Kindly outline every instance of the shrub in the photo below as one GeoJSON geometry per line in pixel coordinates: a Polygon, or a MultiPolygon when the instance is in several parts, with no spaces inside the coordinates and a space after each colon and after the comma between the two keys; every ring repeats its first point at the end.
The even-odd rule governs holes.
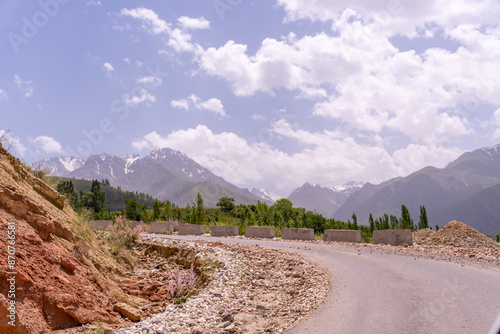
{"type": "Polygon", "coordinates": [[[122,215],[116,218],[115,223],[112,228],[109,232],[107,239],[112,249],[113,254],[117,255],[120,249],[124,247],[127,248],[131,248],[139,238],[142,228],[138,226],[134,228],[131,228],[127,220],[122,215]]]}
{"type": "Polygon", "coordinates": [[[197,284],[197,278],[195,273],[193,269],[193,265],[190,266],[192,267],[188,270],[181,269],[178,265],[177,267],[169,273],[169,279],[166,287],[169,294],[172,299],[178,299],[182,297],[187,298],[195,292],[197,284]]]}

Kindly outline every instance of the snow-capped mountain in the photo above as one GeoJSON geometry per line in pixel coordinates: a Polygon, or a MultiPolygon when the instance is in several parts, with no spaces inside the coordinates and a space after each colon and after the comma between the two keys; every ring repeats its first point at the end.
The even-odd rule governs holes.
{"type": "Polygon", "coordinates": [[[83,166],[84,162],[83,160],[78,158],[72,157],[53,157],[55,158],[50,158],[42,160],[37,163],[31,165],[33,168],[46,170],[50,175],[66,176],[73,171],[83,166]]]}
{"type": "Polygon", "coordinates": [[[330,188],[333,191],[338,193],[345,194],[348,196],[362,188],[364,186],[365,182],[354,181],[350,181],[342,185],[335,186],[330,188]]]}
{"type": "Polygon", "coordinates": [[[195,189],[201,193],[205,200],[205,205],[214,207],[219,198],[226,196],[235,198],[237,203],[248,204],[255,203],[263,199],[253,194],[247,189],[241,189],[219,177],[200,165],[183,153],[169,148],[165,148],[152,151],[144,157],[137,155],[120,156],[104,153],[90,156],[86,161],[73,158],[62,157],[43,160],[36,164],[49,171],[51,175],[90,180],[96,180],[108,179],[113,186],[119,186],[126,190],[143,192],[162,200],[168,199],[179,205],[191,204],[196,196],[195,189]]]}
{"type": "Polygon", "coordinates": [[[251,191],[251,193],[261,198],[266,201],[273,203],[279,200],[280,199],[282,199],[282,197],[272,192],[267,189],[259,189],[253,188],[251,191]]]}
{"type": "Polygon", "coordinates": [[[307,183],[300,187],[294,190],[288,198],[293,203],[295,207],[302,207],[308,210],[315,211],[327,217],[331,217],[336,210],[341,206],[350,195],[361,189],[364,184],[363,182],[356,182],[352,181],[345,184],[333,187],[327,187],[315,184],[311,184],[307,183]]]}

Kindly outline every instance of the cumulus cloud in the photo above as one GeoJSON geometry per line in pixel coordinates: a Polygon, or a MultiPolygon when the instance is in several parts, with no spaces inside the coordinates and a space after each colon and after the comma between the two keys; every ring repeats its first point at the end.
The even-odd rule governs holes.
{"type": "Polygon", "coordinates": [[[173,108],[179,109],[190,110],[192,107],[198,110],[204,110],[211,111],[218,116],[223,117],[228,117],[225,111],[222,103],[220,99],[215,98],[211,98],[203,102],[199,97],[193,94],[186,99],[172,100],[170,104],[173,108]]]}
{"type": "Polygon", "coordinates": [[[103,69],[104,71],[110,73],[108,72],[112,72],[114,71],[114,67],[109,63],[107,62],[103,64],[103,69]]]}
{"type": "Polygon", "coordinates": [[[8,99],[8,95],[6,91],[2,89],[0,89],[0,101],[6,101],[8,99]]]}
{"type": "Polygon", "coordinates": [[[15,150],[20,156],[24,156],[26,152],[28,149],[27,148],[22,142],[20,138],[7,131],[3,129],[0,129],[0,136],[1,142],[4,148],[10,150],[15,150]]]}
{"type": "Polygon", "coordinates": [[[170,31],[169,24],[165,21],[159,18],[157,14],[153,10],[142,7],[141,8],[129,9],[122,9],[119,13],[123,16],[128,16],[142,21],[143,23],[142,28],[147,31],[156,34],[162,33],[170,31]]]}
{"type": "Polygon", "coordinates": [[[257,182],[272,182],[281,188],[299,185],[305,182],[311,182],[328,185],[340,184],[350,180],[364,180],[374,182],[380,182],[389,178],[410,173],[427,165],[442,166],[458,156],[462,152],[455,148],[416,145],[412,144],[391,154],[382,147],[362,144],[345,133],[332,131],[312,132],[297,127],[283,119],[274,123],[271,130],[275,135],[272,140],[278,140],[279,135],[296,141],[302,149],[294,153],[287,153],[272,147],[271,143],[252,143],[232,132],[213,133],[206,125],[199,125],[195,128],[176,131],[166,135],[152,132],[133,142],[133,147],[138,150],[168,147],[182,151],[202,165],[229,181],[242,186],[257,182]]]}
{"type": "Polygon", "coordinates": [[[144,88],[140,88],[136,94],[132,95],[133,96],[129,95],[128,94],[124,96],[124,101],[126,105],[134,108],[138,106],[140,104],[144,103],[149,106],[153,105],[151,104],[155,102],[156,102],[156,98],[144,88]]]}
{"type": "Polygon", "coordinates": [[[34,90],[33,85],[33,81],[29,80],[24,81],[18,74],[15,74],[14,77],[13,81],[20,91],[23,92],[25,97],[28,98],[33,94],[34,90]]]}
{"type": "Polygon", "coordinates": [[[264,121],[265,119],[265,117],[259,114],[253,114],[251,118],[254,120],[260,121],[264,121]]]}
{"type": "Polygon", "coordinates": [[[446,29],[454,27],[460,24],[464,24],[480,26],[484,24],[496,24],[500,11],[500,6],[496,0],[482,0],[476,1],[458,0],[451,3],[445,0],[436,0],[431,3],[427,2],[406,1],[400,0],[391,1],[383,0],[358,0],[350,1],[346,10],[346,1],[336,0],[277,0],[278,5],[286,11],[286,21],[294,21],[302,19],[325,22],[332,22],[332,27],[336,28],[346,22],[345,18],[346,14],[361,18],[366,22],[373,24],[390,36],[398,34],[406,35],[411,37],[428,34],[429,27],[436,25],[446,29]]]}
{"type": "Polygon", "coordinates": [[[210,27],[210,22],[203,17],[197,18],[190,18],[185,16],[181,16],[178,20],[179,24],[185,29],[209,29],[210,27]]]}
{"type": "Polygon", "coordinates": [[[60,154],[64,154],[64,151],[61,144],[58,141],[51,137],[47,136],[39,136],[34,139],[31,140],[31,144],[33,144],[37,150],[41,150],[44,153],[50,154],[55,153],[60,154]]]}

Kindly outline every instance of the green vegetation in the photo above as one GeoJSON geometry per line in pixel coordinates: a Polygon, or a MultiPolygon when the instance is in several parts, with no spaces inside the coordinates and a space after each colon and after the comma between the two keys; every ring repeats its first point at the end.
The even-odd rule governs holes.
{"type": "MultiPolygon", "coordinates": [[[[153,207],[154,200],[150,195],[142,193],[126,191],[122,190],[121,187],[112,187],[109,180],[105,179],[100,182],[100,190],[105,193],[105,197],[106,207],[111,211],[120,211],[125,209],[125,200],[136,198],[138,202],[149,207],[153,207]]],[[[71,182],[73,185],[73,189],[76,194],[91,192],[92,185],[94,181],[91,181],[79,179],[75,179],[60,177],[52,177],[47,177],[47,182],[59,191],[58,185],[62,183],[67,183],[71,182]]],[[[64,195],[68,194],[63,192],[64,195]]]]}
{"type": "MultiPolygon", "coordinates": [[[[359,230],[363,239],[366,243],[371,241],[374,230],[399,229],[408,229],[415,230],[429,227],[428,217],[424,206],[420,206],[420,215],[418,224],[414,223],[406,206],[401,204],[401,218],[386,214],[375,219],[370,213],[367,225],[359,221],[355,212],[347,222],[334,219],[328,219],[314,211],[309,211],[303,208],[295,208],[289,199],[280,199],[270,206],[264,202],[248,205],[236,205],[233,197],[221,197],[217,203],[217,208],[205,208],[202,195],[198,192],[193,203],[182,208],[176,206],[168,200],[163,202],[144,194],[122,192],[120,188],[106,192],[106,188],[115,189],[110,187],[108,180],[99,181],[93,180],[90,184],[90,191],[85,192],[81,190],[78,196],[75,184],[77,180],[65,179],[57,185],[58,191],[66,195],[70,203],[78,213],[83,210],[89,211],[93,219],[107,219],[111,220],[121,216],[133,221],[142,221],[146,223],[153,221],[173,221],[177,223],[184,223],[204,225],[206,230],[212,225],[229,225],[238,226],[240,234],[244,234],[245,226],[274,226],[278,237],[281,233],[282,228],[305,228],[314,229],[317,240],[322,240],[324,229],[359,230]],[[116,194],[127,194],[130,198],[121,197],[124,204],[117,210],[111,211],[108,193],[116,198],[116,194]]],[[[116,232],[128,240],[130,231],[118,227],[116,232]]],[[[119,248],[117,241],[110,239],[113,249],[119,248]]]]}

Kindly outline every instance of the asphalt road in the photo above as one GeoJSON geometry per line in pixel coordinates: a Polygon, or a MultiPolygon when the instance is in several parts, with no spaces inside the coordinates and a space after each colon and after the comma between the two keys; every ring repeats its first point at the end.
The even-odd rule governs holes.
{"type": "Polygon", "coordinates": [[[307,319],[285,333],[291,334],[306,333],[393,333],[397,334],[410,333],[467,333],[476,334],[488,332],[500,311],[500,270],[491,268],[478,268],[449,262],[395,255],[372,253],[362,247],[358,249],[337,245],[319,245],[315,244],[228,238],[220,238],[185,236],[162,236],[168,238],[191,240],[222,241],[232,243],[256,244],[265,247],[291,250],[315,261],[330,271],[332,288],[325,302],[307,319]]]}

